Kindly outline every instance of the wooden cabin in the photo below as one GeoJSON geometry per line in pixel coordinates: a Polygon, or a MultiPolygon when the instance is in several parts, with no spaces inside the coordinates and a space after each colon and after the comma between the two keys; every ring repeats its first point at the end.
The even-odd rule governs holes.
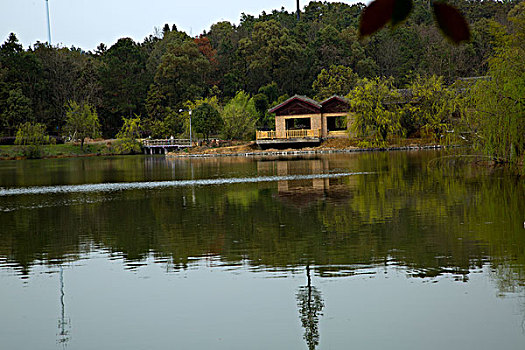
{"type": "Polygon", "coordinates": [[[298,142],[319,142],[323,139],[334,137],[347,137],[347,120],[349,116],[349,101],[343,97],[337,96],[333,96],[321,102],[318,102],[305,96],[295,95],[282,103],[270,109],[268,113],[275,113],[275,123],[276,127],[275,131],[257,131],[256,137],[258,144],[268,144],[298,142]]]}

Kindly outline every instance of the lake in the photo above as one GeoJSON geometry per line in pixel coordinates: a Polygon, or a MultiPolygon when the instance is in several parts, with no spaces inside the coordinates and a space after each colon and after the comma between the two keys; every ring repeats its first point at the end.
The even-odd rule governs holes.
{"type": "Polygon", "coordinates": [[[276,157],[165,158],[160,156],[101,157],[0,162],[0,349],[335,349],[525,349],[525,181],[502,170],[485,168],[454,161],[445,151],[411,151],[276,157]]]}

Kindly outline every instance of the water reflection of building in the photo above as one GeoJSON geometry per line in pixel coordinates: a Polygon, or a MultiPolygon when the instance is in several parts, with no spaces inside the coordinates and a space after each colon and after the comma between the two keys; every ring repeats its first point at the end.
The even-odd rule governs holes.
{"type": "Polygon", "coordinates": [[[282,200],[291,202],[297,205],[303,205],[308,204],[320,198],[328,197],[335,198],[347,198],[350,194],[350,187],[353,182],[357,181],[357,177],[342,177],[338,178],[314,177],[306,179],[298,177],[302,175],[320,175],[330,173],[332,165],[327,157],[321,158],[300,158],[272,160],[261,160],[257,162],[258,175],[263,176],[285,176],[290,177],[297,175],[298,179],[277,180],[278,195],[282,200]]]}

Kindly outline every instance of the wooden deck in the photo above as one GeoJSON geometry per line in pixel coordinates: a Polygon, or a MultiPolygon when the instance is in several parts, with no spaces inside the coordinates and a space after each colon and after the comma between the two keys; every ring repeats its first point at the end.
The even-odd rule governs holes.
{"type": "Polygon", "coordinates": [[[277,137],[276,131],[256,131],[256,140],[267,140],[280,139],[278,140],[309,138],[321,138],[321,129],[299,129],[297,130],[286,130],[286,133],[284,137],[277,137]]]}
{"type": "Polygon", "coordinates": [[[192,147],[192,143],[190,139],[146,139],[142,141],[144,151],[144,154],[165,154],[172,150],[175,150],[183,148],[187,148],[192,147]]]}
{"type": "Polygon", "coordinates": [[[264,147],[282,146],[286,147],[296,145],[302,145],[317,144],[321,142],[321,129],[300,129],[296,130],[286,130],[285,137],[278,137],[276,131],[256,131],[256,142],[259,146],[264,147]]]}

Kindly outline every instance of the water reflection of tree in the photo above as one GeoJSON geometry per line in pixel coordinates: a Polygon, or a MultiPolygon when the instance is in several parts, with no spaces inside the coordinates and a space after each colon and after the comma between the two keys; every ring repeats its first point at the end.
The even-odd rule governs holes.
{"type": "MultiPolygon", "coordinates": [[[[123,257],[127,264],[136,266],[152,254],[158,262],[173,261],[174,268],[185,268],[196,257],[213,255],[230,264],[248,259],[254,265],[277,267],[299,266],[307,253],[318,267],[319,276],[332,275],[357,264],[375,264],[388,258],[408,267],[411,276],[432,278],[440,274],[451,273],[465,276],[475,267],[479,268],[488,262],[494,267],[509,268],[513,274],[494,274],[494,278],[504,286],[505,278],[524,284],[525,278],[525,243],[522,214],[525,209],[525,182],[508,177],[487,176],[480,169],[468,167],[453,169],[425,166],[437,154],[420,152],[416,154],[394,153],[363,154],[358,157],[329,156],[327,169],[349,169],[361,171],[383,170],[369,175],[335,179],[329,183],[329,190],[304,205],[307,199],[298,191],[276,198],[276,183],[238,184],[229,186],[172,188],[154,192],[142,191],[128,191],[112,195],[105,193],[75,194],[58,194],[50,197],[20,196],[2,199],[3,208],[32,208],[41,201],[83,203],[79,205],[55,206],[3,212],[0,217],[0,254],[23,276],[30,276],[32,267],[39,261],[52,265],[58,260],[76,260],[83,254],[99,247],[123,257]],[[183,202],[195,194],[195,203],[183,202]]],[[[178,162],[177,174],[190,179],[193,163],[196,178],[209,178],[223,173],[252,174],[258,170],[254,162],[236,163],[232,160],[178,162]]],[[[286,163],[290,174],[311,171],[308,160],[286,163]]],[[[268,174],[276,174],[277,162],[267,162],[268,174]]],[[[142,178],[136,173],[130,180],[142,178]]]]}
{"type": "Polygon", "coordinates": [[[64,287],[63,268],[61,264],[60,269],[59,277],[60,283],[60,293],[61,313],[60,317],[58,321],[58,327],[59,331],[57,340],[59,344],[62,344],[63,348],[66,348],[68,343],[70,339],[70,319],[66,316],[65,309],[65,303],[64,299],[65,299],[64,287]]]}
{"type": "Polygon", "coordinates": [[[297,299],[301,322],[304,329],[304,338],[308,346],[309,350],[315,349],[319,343],[319,317],[322,316],[322,310],[324,305],[320,291],[311,284],[310,268],[308,264],[306,267],[307,285],[299,287],[299,289],[296,295],[297,299]]]}

